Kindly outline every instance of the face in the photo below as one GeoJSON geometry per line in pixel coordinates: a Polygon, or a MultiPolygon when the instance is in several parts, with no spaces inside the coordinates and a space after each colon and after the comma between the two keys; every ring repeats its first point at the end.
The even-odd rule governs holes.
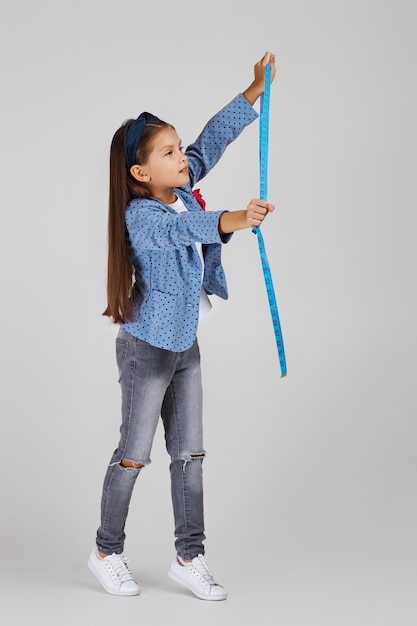
{"type": "Polygon", "coordinates": [[[173,128],[167,127],[160,131],[155,137],[153,144],[153,148],[148,158],[147,162],[140,166],[142,173],[146,179],[144,180],[152,195],[166,202],[172,202],[176,199],[172,189],[189,183],[188,162],[187,158],[184,154],[180,139],[177,133],[173,128]]]}

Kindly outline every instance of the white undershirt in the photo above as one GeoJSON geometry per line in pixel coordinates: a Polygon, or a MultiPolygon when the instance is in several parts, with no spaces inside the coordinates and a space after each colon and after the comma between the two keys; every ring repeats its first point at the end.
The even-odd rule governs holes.
{"type": "MultiPolygon", "coordinates": [[[[212,305],[206,292],[202,285],[201,287],[200,296],[199,315],[199,319],[200,319],[209,312],[212,307],[212,305]]],[[[173,203],[169,205],[172,208],[178,213],[188,211],[182,200],[177,196],[177,200],[173,203]]],[[[195,242],[196,248],[200,257],[202,265],[201,281],[203,280],[204,268],[204,259],[202,249],[202,242],[195,242]]]]}

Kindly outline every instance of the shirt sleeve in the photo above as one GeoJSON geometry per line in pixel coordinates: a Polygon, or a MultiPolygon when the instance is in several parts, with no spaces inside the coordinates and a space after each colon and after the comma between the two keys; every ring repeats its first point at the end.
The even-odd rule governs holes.
{"type": "Polygon", "coordinates": [[[229,238],[220,235],[218,225],[220,215],[225,211],[212,211],[208,212],[198,211],[187,211],[174,214],[155,203],[141,206],[141,200],[134,200],[130,204],[126,213],[126,222],[130,243],[134,250],[164,250],[177,249],[198,242],[207,244],[212,243],[225,243],[229,238]]]}
{"type": "Polygon", "coordinates": [[[253,122],[259,115],[242,94],[238,94],[233,100],[210,119],[194,143],[187,147],[185,153],[188,159],[190,182],[191,186],[195,185],[198,181],[205,177],[219,160],[229,144],[237,138],[246,126],[253,122]]]}

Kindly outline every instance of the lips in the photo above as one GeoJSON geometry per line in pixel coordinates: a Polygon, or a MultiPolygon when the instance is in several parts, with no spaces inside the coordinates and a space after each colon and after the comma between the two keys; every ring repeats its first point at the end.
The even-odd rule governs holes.
{"type": "Polygon", "coordinates": [[[188,166],[184,167],[181,171],[180,169],[180,174],[188,174],[188,166]]]}

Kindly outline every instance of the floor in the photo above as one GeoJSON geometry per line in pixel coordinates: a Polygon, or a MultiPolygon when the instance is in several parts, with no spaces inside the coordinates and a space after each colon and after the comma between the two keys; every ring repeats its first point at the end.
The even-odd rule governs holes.
{"type": "Polygon", "coordinates": [[[234,624],[248,626],[261,620],[291,626],[413,626],[417,623],[415,573],[381,568],[379,563],[355,567],[355,558],[339,563],[328,554],[321,562],[312,562],[310,553],[303,562],[300,554],[295,554],[292,562],[289,552],[284,552],[280,562],[272,556],[246,563],[243,554],[233,561],[216,557],[215,575],[229,592],[228,600],[221,602],[209,602],[200,600],[168,578],[166,571],[169,564],[159,557],[153,562],[142,562],[141,567],[131,561],[130,566],[142,588],[140,596],[129,598],[112,597],[104,592],[85,565],[86,555],[75,551],[66,558],[59,557],[31,558],[25,563],[24,558],[2,561],[2,598],[0,608],[1,622],[10,626],[27,624],[31,626],[74,625],[109,626],[118,623],[144,623],[157,626],[164,624],[188,626],[197,623],[202,625],[219,626],[234,624]]]}

